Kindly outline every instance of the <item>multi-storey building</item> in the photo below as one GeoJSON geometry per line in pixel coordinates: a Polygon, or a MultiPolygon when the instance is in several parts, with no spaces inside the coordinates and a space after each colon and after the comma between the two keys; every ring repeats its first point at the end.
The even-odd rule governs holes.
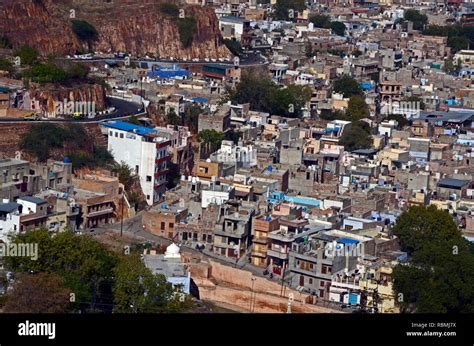
{"type": "Polygon", "coordinates": [[[108,150],[111,151],[116,162],[125,162],[140,179],[140,183],[148,205],[152,205],[162,199],[163,195],[166,190],[167,176],[169,169],[171,140],[161,135],[158,130],[119,121],[110,121],[103,124],[103,131],[107,133],[108,137],[108,150]]]}
{"type": "Polygon", "coordinates": [[[260,267],[266,268],[268,265],[268,258],[267,253],[269,244],[269,240],[268,236],[270,232],[277,230],[279,226],[278,218],[272,216],[268,214],[264,215],[255,216],[252,223],[252,231],[253,239],[252,237],[253,246],[251,256],[251,261],[253,265],[260,267]]]}

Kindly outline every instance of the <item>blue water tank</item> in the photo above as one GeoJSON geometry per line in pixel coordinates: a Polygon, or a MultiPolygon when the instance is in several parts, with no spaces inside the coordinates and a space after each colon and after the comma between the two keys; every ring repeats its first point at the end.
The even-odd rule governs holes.
{"type": "Polygon", "coordinates": [[[67,156],[66,155],[63,159],[63,163],[70,163],[71,162],[69,157],[67,156]]]}
{"type": "Polygon", "coordinates": [[[272,172],[273,168],[271,165],[269,166],[268,166],[267,170],[270,172],[272,172]]]}

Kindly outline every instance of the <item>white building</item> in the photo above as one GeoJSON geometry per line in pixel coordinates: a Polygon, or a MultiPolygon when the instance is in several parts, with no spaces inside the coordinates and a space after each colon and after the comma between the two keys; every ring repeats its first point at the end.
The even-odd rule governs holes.
{"type": "Polygon", "coordinates": [[[221,205],[230,199],[234,198],[234,193],[235,191],[233,187],[225,185],[216,185],[211,183],[210,187],[206,189],[201,189],[201,208],[207,208],[211,203],[214,204],[221,205]]]}
{"type": "Polygon", "coordinates": [[[140,183],[148,205],[152,205],[160,200],[166,190],[167,176],[169,168],[171,140],[161,136],[157,130],[120,121],[110,121],[102,124],[103,131],[107,131],[108,137],[108,149],[112,154],[116,162],[125,162],[140,179],[140,183]]]}
{"type": "Polygon", "coordinates": [[[231,141],[223,140],[221,146],[221,147],[218,151],[211,155],[211,161],[216,162],[223,162],[221,163],[236,165],[237,168],[248,168],[257,166],[257,149],[251,145],[244,146],[240,145],[236,145],[231,141]]]}
{"type": "Polygon", "coordinates": [[[20,206],[18,203],[8,202],[8,200],[4,200],[3,203],[0,203],[0,238],[4,243],[8,240],[7,236],[11,233],[18,233],[20,228],[20,214],[19,210],[20,206]]]}

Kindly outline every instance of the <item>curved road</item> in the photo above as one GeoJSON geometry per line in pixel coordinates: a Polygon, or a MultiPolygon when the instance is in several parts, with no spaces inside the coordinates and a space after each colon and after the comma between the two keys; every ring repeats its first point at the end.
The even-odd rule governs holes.
{"type": "Polygon", "coordinates": [[[79,119],[67,118],[63,119],[61,118],[53,118],[46,120],[25,120],[21,118],[16,118],[0,117],[0,123],[4,122],[13,123],[61,123],[66,122],[89,123],[97,123],[108,120],[116,119],[120,119],[127,118],[134,115],[143,115],[147,113],[139,111],[140,105],[132,102],[117,98],[113,97],[106,97],[111,106],[115,107],[117,109],[113,113],[105,115],[99,115],[94,118],[83,118],[79,119]]]}

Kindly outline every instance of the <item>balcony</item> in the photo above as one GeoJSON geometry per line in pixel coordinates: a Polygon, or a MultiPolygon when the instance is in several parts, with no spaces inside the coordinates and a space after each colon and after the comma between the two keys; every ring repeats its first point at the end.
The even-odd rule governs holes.
{"type": "Polygon", "coordinates": [[[360,279],[358,278],[334,278],[332,279],[332,283],[331,285],[336,287],[352,289],[357,288],[359,287],[360,279]]]}
{"type": "Polygon", "coordinates": [[[267,254],[265,252],[253,250],[251,253],[252,258],[253,257],[257,257],[266,258],[267,256],[267,254]]]}
{"type": "Polygon", "coordinates": [[[254,237],[253,240],[254,243],[263,244],[267,244],[268,242],[268,238],[264,237],[254,237]]]}
{"type": "Polygon", "coordinates": [[[94,217],[103,215],[110,214],[114,212],[114,209],[112,208],[106,208],[101,210],[88,212],[87,217],[94,217]]]}
{"type": "Polygon", "coordinates": [[[288,254],[287,252],[277,251],[270,249],[267,250],[267,255],[271,257],[280,258],[278,259],[287,260],[288,258],[288,254]]]}

